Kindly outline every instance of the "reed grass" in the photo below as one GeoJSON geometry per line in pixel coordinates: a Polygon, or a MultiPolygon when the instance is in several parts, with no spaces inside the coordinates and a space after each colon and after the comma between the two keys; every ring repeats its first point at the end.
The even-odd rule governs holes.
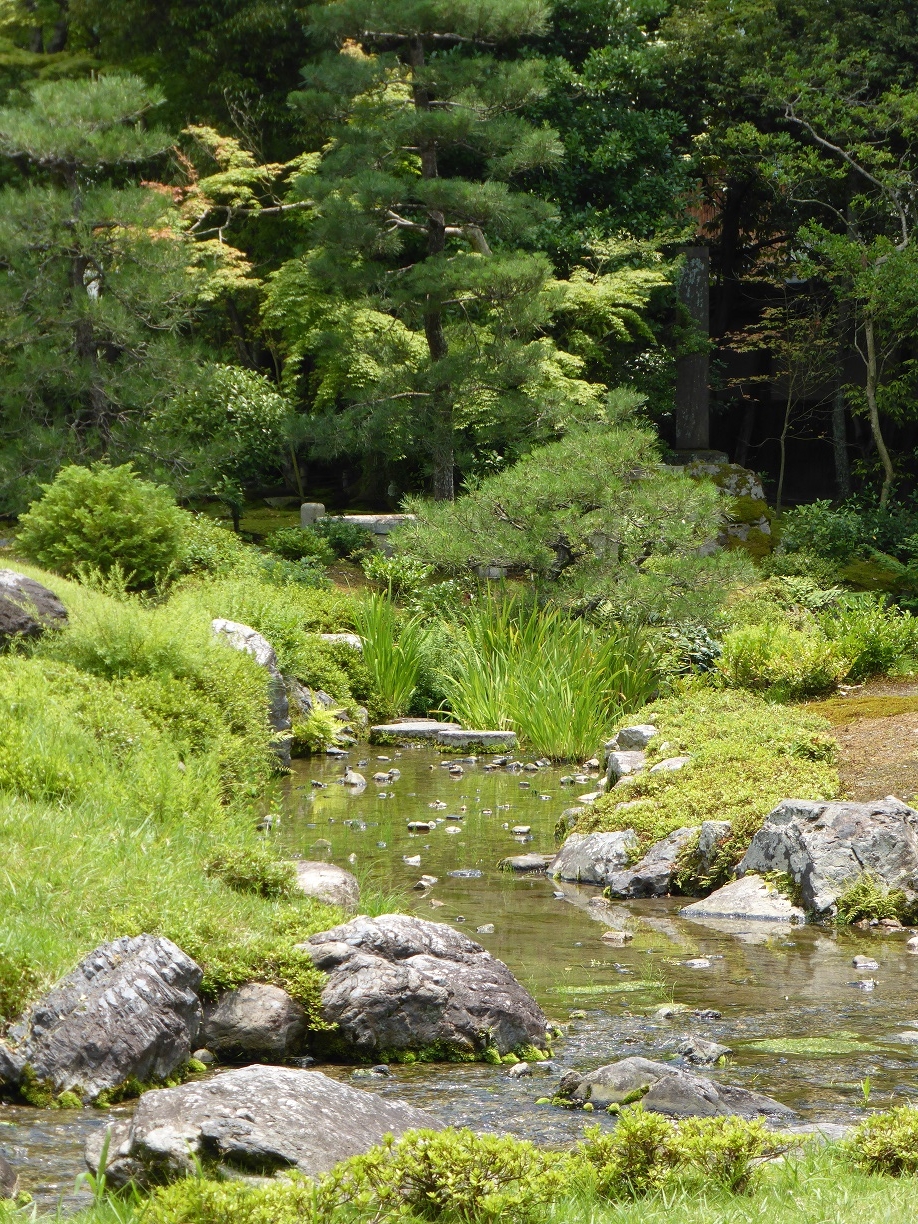
{"type": "Polygon", "coordinates": [[[560,608],[526,607],[521,599],[492,599],[471,611],[459,636],[456,655],[444,678],[452,711],[465,725],[481,729],[513,729],[531,750],[555,760],[581,760],[592,756],[619,719],[651,698],[656,682],[652,653],[640,629],[621,627],[600,631],[580,619],[569,619],[560,608]]]}
{"type": "Polygon", "coordinates": [[[389,707],[394,715],[407,712],[420,679],[425,660],[430,631],[426,628],[420,616],[407,616],[399,612],[392,600],[386,595],[371,593],[358,605],[356,617],[358,631],[363,641],[363,660],[369,671],[372,683],[383,704],[389,707]]]}

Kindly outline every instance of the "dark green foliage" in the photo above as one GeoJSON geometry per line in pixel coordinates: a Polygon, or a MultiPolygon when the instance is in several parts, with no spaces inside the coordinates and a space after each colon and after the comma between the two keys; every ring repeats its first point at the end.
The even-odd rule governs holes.
{"type": "Polygon", "coordinates": [[[338,558],[351,558],[356,557],[374,547],[375,537],[372,532],[355,524],[346,522],[339,517],[330,515],[318,519],[311,528],[314,533],[326,541],[338,558]]]}
{"type": "Polygon", "coordinates": [[[836,920],[841,925],[848,925],[860,920],[891,919],[908,920],[910,908],[905,893],[899,889],[890,889],[868,871],[864,871],[855,879],[849,882],[838,898],[836,904],[836,920]]]}
{"type": "Polygon", "coordinates": [[[285,527],[272,532],[264,541],[265,546],[269,551],[286,560],[297,561],[308,559],[327,565],[334,560],[335,554],[331,544],[311,530],[297,527],[285,527]]]}
{"type": "Polygon", "coordinates": [[[897,505],[884,509],[849,502],[836,507],[824,500],[793,508],[784,515],[781,524],[781,551],[786,552],[807,552],[841,565],[855,557],[869,557],[875,553],[885,554],[907,564],[918,556],[918,510],[909,505],[897,505]]]}
{"type": "Polygon", "coordinates": [[[140,589],[152,586],[175,568],[182,552],[184,519],[167,488],[139,479],[130,464],[113,468],[102,462],[89,467],[70,466],[63,469],[19,522],[19,545],[27,555],[45,567],[69,577],[86,567],[108,575],[117,566],[129,588],[140,589]]]}
{"type": "Polygon", "coordinates": [[[251,893],[267,898],[278,898],[291,896],[295,884],[295,872],[291,862],[279,858],[268,846],[250,846],[243,849],[225,846],[219,848],[206,864],[206,873],[240,892],[251,893]]]}

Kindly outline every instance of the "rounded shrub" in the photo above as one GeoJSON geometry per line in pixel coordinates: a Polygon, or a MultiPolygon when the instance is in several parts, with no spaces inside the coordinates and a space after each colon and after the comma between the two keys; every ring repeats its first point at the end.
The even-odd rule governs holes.
{"type": "Polygon", "coordinates": [[[311,529],[314,534],[325,541],[337,557],[348,558],[360,555],[375,547],[375,538],[372,532],[358,525],[344,521],[340,516],[326,516],[316,521],[311,529]]]}
{"type": "Polygon", "coordinates": [[[311,530],[293,526],[276,529],[265,539],[265,547],[271,552],[287,561],[315,560],[325,564],[331,564],[335,558],[335,552],[329,543],[311,530]]]}
{"type": "Polygon", "coordinates": [[[596,1171],[596,1190],[601,1197],[610,1199],[639,1198],[660,1187],[670,1176],[681,1158],[677,1131],[671,1122],[660,1114],[645,1111],[639,1104],[621,1111],[614,1131],[603,1132],[599,1125],[587,1129],[577,1151],[596,1171]]]}
{"type": "Polygon", "coordinates": [[[867,1118],[847,1138],[844,1145],[856,1164],[869,1172],[894,1176],[918,1173],[918,1110],[907,1103],[867,1118]]]}
{"type": "Polygon", "coordinates": [[[129,589],[143,589],[153,586],[177,565],[181,556],[185,515],[176,505],[172,493],[164,487],[139,478],[130,464],[114,467],[99,461],[90,467],[72,465],[62,469],[51,484],[44,487],[44,494],[19,521],[19,544],[24,554],[46,568],[70,577],[87,568],[106,575],[119,571],[129,589]]]}

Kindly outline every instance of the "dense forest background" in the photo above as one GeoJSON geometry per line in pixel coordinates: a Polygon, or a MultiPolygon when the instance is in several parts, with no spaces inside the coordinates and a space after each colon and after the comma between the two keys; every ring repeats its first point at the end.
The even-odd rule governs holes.
{"type": "Polygon", "coordinates": [[[709,446],[766,474],[773,500],[908,498],[916,471],[918,272],[913,234],[918,176],[918,10],[883,0],[558,0],[387,0],[273,0],[5,0],[0,8],[0,414],[0,514],[18,514],[62,465],[105,457],[169,484],[183,500],[219,499],[235,513],[252,494],[323,500],[332,507],[394,508],[412,491],[447,499],[580,423],[603,419],[607,389],[632,388],[667,447],[680,445],[679,410],[699,411],[698,369],[710,387],[709,446]],[[690,262],[710,260],[709,309],[702,317],[683,292],[690,262]]]}

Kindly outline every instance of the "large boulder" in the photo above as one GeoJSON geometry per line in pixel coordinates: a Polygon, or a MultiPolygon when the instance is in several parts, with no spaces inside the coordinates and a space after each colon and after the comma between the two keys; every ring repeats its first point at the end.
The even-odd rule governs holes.
{"type": "Polygon", "coordinates": [[[87,1101],[133,1077],[141,1081],[167,1077],[188,1059],[201,1024],[201,1007],[197,993],[203,975],[200,967],[168,939],[146,934],[131,938],[125,937],[98,947],[13,1027],[6,1042],[0,1044],[0,1081],[18,1087],[27,1066],[36,1079],[57,1091],[76,1090],[87,1101]]]}
{"type": "Polygon", "coordinates": [[[474,941],[445,925],[397,913],[374,918],[360,917],[311,938],[301,947],[329,977],[322,991],[322,1017],[338,1026],[333,1039],[343,1041],[351,1054],[366,1057],[411,1050],[436,1050],[444,1054],[478,1054],[495,1045],[502,1055],[521,1045],[544,1046],[547,1021],[539,1006],[502,963],[474,941]]]}
{"type": "MultiPolygon", "coordinates": [[[[111,1185],[120,1186],[132,1181],[141,1186],[195,1173],[196,1161],[216,1160],[244,1171],[267,1174],[286,1168],[312,1177],[325,1172],[342,1160],[369,1149],[387,1134],[399,1135],[413,1128],[441,1129],[437,1121],[423,1110],[336,1081],[318,1072],[290,1068],[252,1065],[178,1087],[148,1092],[141,1097],[131,1118],[117,1121],[107,1129],[110,1137],[106,1175],[111,1185]]],[[[98,1171],[106,1130],[94,1131],[86,1144],[86,1160],[91,1170],[98,1171]]]]}
{"type": "Polygon", "coordinates": [[[295,862],[297,888],[307,895],[330,905],[336,905],[349,910],[356,909],[360,898],[360,887],[357,878],[351,873],[333,864],[321,861],[302,860],[295,862]]]}
{"type": "Polygon", "coordinates": [[[288,695],[284,679],[279,669],[275,651],[266,638],[249,626],[221,618],[212,619],[212,632],[235,649],[250,654],[269,674],[269,724],[278,736],[275,750],[282,766],[290,767],[290,742],[288,737],[281,734],[291,729],[288,695]]]}
{"type": "Polygon", "coordinates": [[[630,1057],[585,1074],[574,1071],[563,1077],[559,1087],[559,1095],[577,1103],[589,1103],[601,1108],[639,1098],[644,1109],[679,1118],[735,1115],[745,1118],[763,1117],[775,1121],[789,1120],[796,1116],[792,1110],[769,1097],[740,1088],[715,1082],[693,1073],[640,1057],[630,1057]]]}
{"type": "Polygon", "coordinates": [[[223,995],[216,1004],[206,1010],[201,1036],[204,1046],[223,1057],[232,1058],[280,1060],[297,1052],[307,1031],[307,1017],[302,1007],[283,990],[275,986],[262,983],[248,983],[223,995]]]}
{"type": "Polygon", "coordinates": [[[570,882],[606,885],[614,875],[626,868],[637,843],[637,837],[632,829],[610,833],[570,834],[547,870],[550,876],[570,882]]]}
{"type": "Polygon", "coordinates": [[[644,771],[646,767],[646,752],[639,750],[625,750],[621,751],[613,750],[608,753],[606,760],[606,785],[611,787],[623,779],[644,771]]]}
{"type": "Polygon", "coordinates": [[[866,871],[890,889],[903,889],[911,899],[918,895],[918,812],[894,797],[868,803],[842,802],[824,803],[787,799],[771,812],[737,868],[739,874],[779,872],[789,875],[797,886],[804,906],[818,915],[833,914],[838,897],[866,871]]]}
{"type": "Polygon", "coordinates": [[[806,919],[805,911],[795,904],[776,887],[758,875],[748,875],[722,887],[705,898],[691,903],[680,910],[682,917],[699,920],[748,920],[790,923],[803,923],[806,919]]]}
{"type": "Polygon", "coordinates": [[[62,628],[67,624],[68,614],[61,600],[43,585],[33,579],[9,569],[0,569],[0,645],[16,638],[37,638],[50,628],[62,628]]]}
{"type": "Polygon", "coordinates": [[[659,897],[667,895],[670,891],[677,868],[680,853],[696,836],[698,828],[686,827],[674,831],[664,839],[654,844],[637,863],[611,874],[607,882],[607,891],[609,896],[622,898],[659,897]]]}

